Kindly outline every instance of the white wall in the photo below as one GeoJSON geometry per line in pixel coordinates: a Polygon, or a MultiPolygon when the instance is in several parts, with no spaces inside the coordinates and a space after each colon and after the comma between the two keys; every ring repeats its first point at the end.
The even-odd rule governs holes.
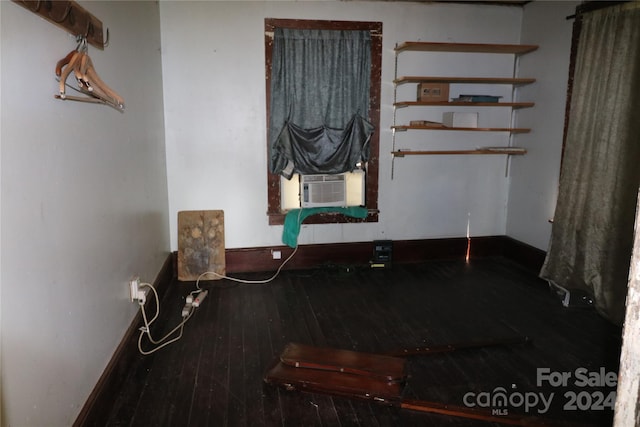
{"type": "MultiPolygon", "coordinates": [[[[380,222],[375,224],[321,225],[305,226],[300,236],[300,244],[367,241],[378,238],[411,239],[465,236],[469,216],[472,235],[501,235],[505,233],[508,180],[505,176],[505,158],[501,156],[417,157],[395,160],[395,177],[391,180],[392,112],[395,44],[407,40],[491,43],[519,43],[522,9],[516,7],[384,2],[164,2],[160,4],[162,37],[168,184],[172,249],[177,250],[177,211],[197,209],[224,209],[227,248],[281,245],[282,226],[268,226],[267,210],[265,124],[264,17],[284,18],[383,21],[383,57],[381,106],[379,198],[380,222]]],[[[425,72],[447,71],[452,74],[465,74],[471,70],[480,75],[511,76],[512,63],[499,59],[488,61],[473,55],[447,59],[449,65],[407,53],[407,71],[421,63],[425,72]]],[[[477,146],[506,144],[505,136],[412,131],[405,134],[400,148],[473,148],[477,146]]],[[[442,111],[431,110],[422,113],[440,115],[442,111]]]]}
{"type": "Polygon", "coordinates": [[[553,218],[557,196],[564,121],[573,20],[567,20],[566,16],[573,15],[579,2],[557,1],[531,2],[525,6],[522,28],[522,43],[540,44],[539,50],[521,57],[520,74],[534,76],[538,79],[535,84],[523,87],[520,91],[521,98],[536,100],[535,108],[522,110],[518,115],[519,125],[533,127],[531,134],[517,135],[516,144],[527,148],[528,155],[513,159],[507,221],[507,235],[543,250],[547,250],[551,229],[549,219],[553,218]]]}
{"type": "Polygon", "coordinates": [[[14,3],[1,0],[1,177],[2,339],[2,426],[69,426],[74,421],[133,318],[138,306],[129,302],[126,282],[131,275],[138,272],[144,281],[153,281],[169,252],[167,200],[158,3],[154,2],[87,2],[84,6],[109,26],[111,41],[104,51],[90,47],[88,52],[103,80],[124,97],[127,105],[123,114],[105,106],[54,100],[57,85],[53,74],[56,62],[76,46],[75,39],[64,31],[14,3]]]}

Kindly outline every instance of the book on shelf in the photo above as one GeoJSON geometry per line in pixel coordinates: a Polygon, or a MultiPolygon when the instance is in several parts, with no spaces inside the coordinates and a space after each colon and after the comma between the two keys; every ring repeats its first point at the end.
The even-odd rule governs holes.
{"type": "Polygon", "coordinates": [[[443,123],[439,122],[424,120],[411,120],[409,124],[410,126],[429,127],[444,127],[443,123]]]}
{"type": "Polygon", "coordinates": [[[498,103],[501,97],[502,96],[484,95],[474,95],[462,94],[456,98],[452,98],[452,102],[467,102],[498,103]]]}

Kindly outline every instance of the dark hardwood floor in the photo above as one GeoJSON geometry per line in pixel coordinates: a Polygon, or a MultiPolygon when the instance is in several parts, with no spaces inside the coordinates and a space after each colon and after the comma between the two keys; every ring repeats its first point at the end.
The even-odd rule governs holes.
{"type": "MultiPolygon", "coordinates": [[[[503,390],[509,399],[508,413],[574,422],[578,425],[612,425],[610,403],[602,401],[603,410],[595,402],[616,388],[577,384],[576,368],[584,367],[590,379],[604,372],[617,372],[621,331],[590,309],[566,309],[536,275],[503,258],[490,258],[471,261],[438,261],[396,266],[389,269],[330,265],[315,270],[285,271],[268,285],[236,285],[226,280],[201,283],[211,293],[185,327],[182,339],[150,356],[139,356],[126,376],[126,386],[113,397],[106,426],[482,426],[501,425],[383,406],[374,402],[285,390],[265,384],[262,375],[288,342],[376,353],[427,344],[434,345],[512,337],[519,334],[531,338],[529,343],[408,357],[409,376],[403,397],[463,406],[465,402],[480,403],[503,390]],[[545,368],[552,373],[570,373],[566,386],[553,387],[546,381],[537,385],[537,370],[545,368]],[[542,402],[534,402],[534,396],[553,400],[547,413],[542,402]],[[530,407],[526,408],[519,397],[529,399],[530,407]]],[[[194,288],[194,283],[174,281],[161,304],[161,316],[152,329],[157,338],[178,323],[185,296],[194,288]]],[[[249,279],[269,277],[268,273],[237,275],[249,279]]]]}

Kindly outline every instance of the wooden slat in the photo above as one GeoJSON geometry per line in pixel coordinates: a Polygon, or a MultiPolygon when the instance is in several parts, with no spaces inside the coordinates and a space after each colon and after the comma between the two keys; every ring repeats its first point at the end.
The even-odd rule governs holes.
{"type": "Polygon", "coordinates": [[[533,107],[535,102],[500,102],[496,103],[480,102],[432,102],[410,101],[401,101],[393,104],[399,108],[413,106],[437,106],[448,107],[452,106],[471,107],[509,107],[517,109],[533,107]]]}
{"type": "Polygon", "coordinates": [[[398,85],[408,83],[442,83],[465,84],[497,84],[520,85],[524,85],[533,83],[537,80],[534,78],[521,78],[499,77],[454,77],[432,76],[402,76],[395,79],[394,83],[398,85]]]}
{"type": "Polygon", "coordinates": [[[475,53],[517,54],[523,54],[535,51],[539,47],[536,45],[502,44],[487,44],[465,43],[450,43],[424,42],[409,41],[399,44],[395,49],[396,52],[413,51],[448,52],[475,53]]]}
{"type": "Polygon", "coordinates": [[[483,132],[508,132],[513,134],[520,133],[527,133],[531,132],[529,128],[483,128],[457,127],[435,126],[399,125],[390,127],[398,131],[415,130],[422,130],[445,131],[460,131],[483,132]]]}
{"type": "Polygon", "coordinates": [[[356,352],[350,350],[313,346],[296,343],[288,343],[279,357],[280,362],[291,367],[337,372],[370,377],[386,382],[400,382],[404,380],[406,374],[405,369],[405,359],[372,353],[356,352]]]}
{"type": "MultiPolygon", "coordinates": [[[[225,355],[225,361],[228,374],[226,386],[228,390],[228,401],[225,421],[224,425],[247,425],[251,421],[246,417],[248,416],[246,396],[248,385],[244,373],[247,355],[245,352],[245,321],[249,315],[244,296],[245,292],[240,291],[238,292],[230,292],[227,298],[230,310],[229,329],[225,332],[229,339],[229,346],[225,355]]],[[[251,405],[255,407],[255,402],[251,405]]]]}
{"type": "Polygon", "coordinates": [[[507,149],[501,150],[490,150],[476,149],[474,150],[428,150],[394,151],[391,153],[397,157],[401,157],[413,155],[507,155],[522,155],[526,154],[526,150],[511,150],[507,149]]]}
{"type": "MultiPolygon", "coordinates": [[[[212,409],[215,407],[210,404],[216,384],[216,371],[214,368],[214,363],[216,356],[216,352],[219,340],[210,338],[208,339],[203,339],[198,350],[197,356],[197,380],[191,383],[192,387],[191,396],[192,400],[188,416],[185,420],[187,425],[209,425],[211,414],[215,411],[201,411],[196,408],[208,407],[212,409]]],[[[224,309],[221,305],[222,298],[221,294],[222,290],[210,290],[206,302],[198,310],[198,316],[210,319],[215,319],[218,313],[225,315],[224,309]]],[[[202,324],[198,331],[200,336],[207,337],[219,337],[220,329],[225,323],[212,321],[202,324]]]]}

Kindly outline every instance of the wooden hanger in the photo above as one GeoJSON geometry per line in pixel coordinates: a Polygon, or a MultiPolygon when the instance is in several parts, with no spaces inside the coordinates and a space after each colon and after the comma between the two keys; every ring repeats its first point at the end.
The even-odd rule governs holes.
{"type": "Polygon", "coordinates": [[[59,93],[54,95],[57,99],[106,104],[122,112],[125,106],[123,98],[113,90],[99,77],[87,52],[87,42],[85,37],[81,37],[77,48],[69,53],[56,64],[55,73],[59,80],[59,93]],[[66,94],[66,88],[67,86],[86,95],[85,97],[70,96],[66,94]],[[67,85],[66,81],[72,72],[78,84],[78,89],[67,85]]]}

